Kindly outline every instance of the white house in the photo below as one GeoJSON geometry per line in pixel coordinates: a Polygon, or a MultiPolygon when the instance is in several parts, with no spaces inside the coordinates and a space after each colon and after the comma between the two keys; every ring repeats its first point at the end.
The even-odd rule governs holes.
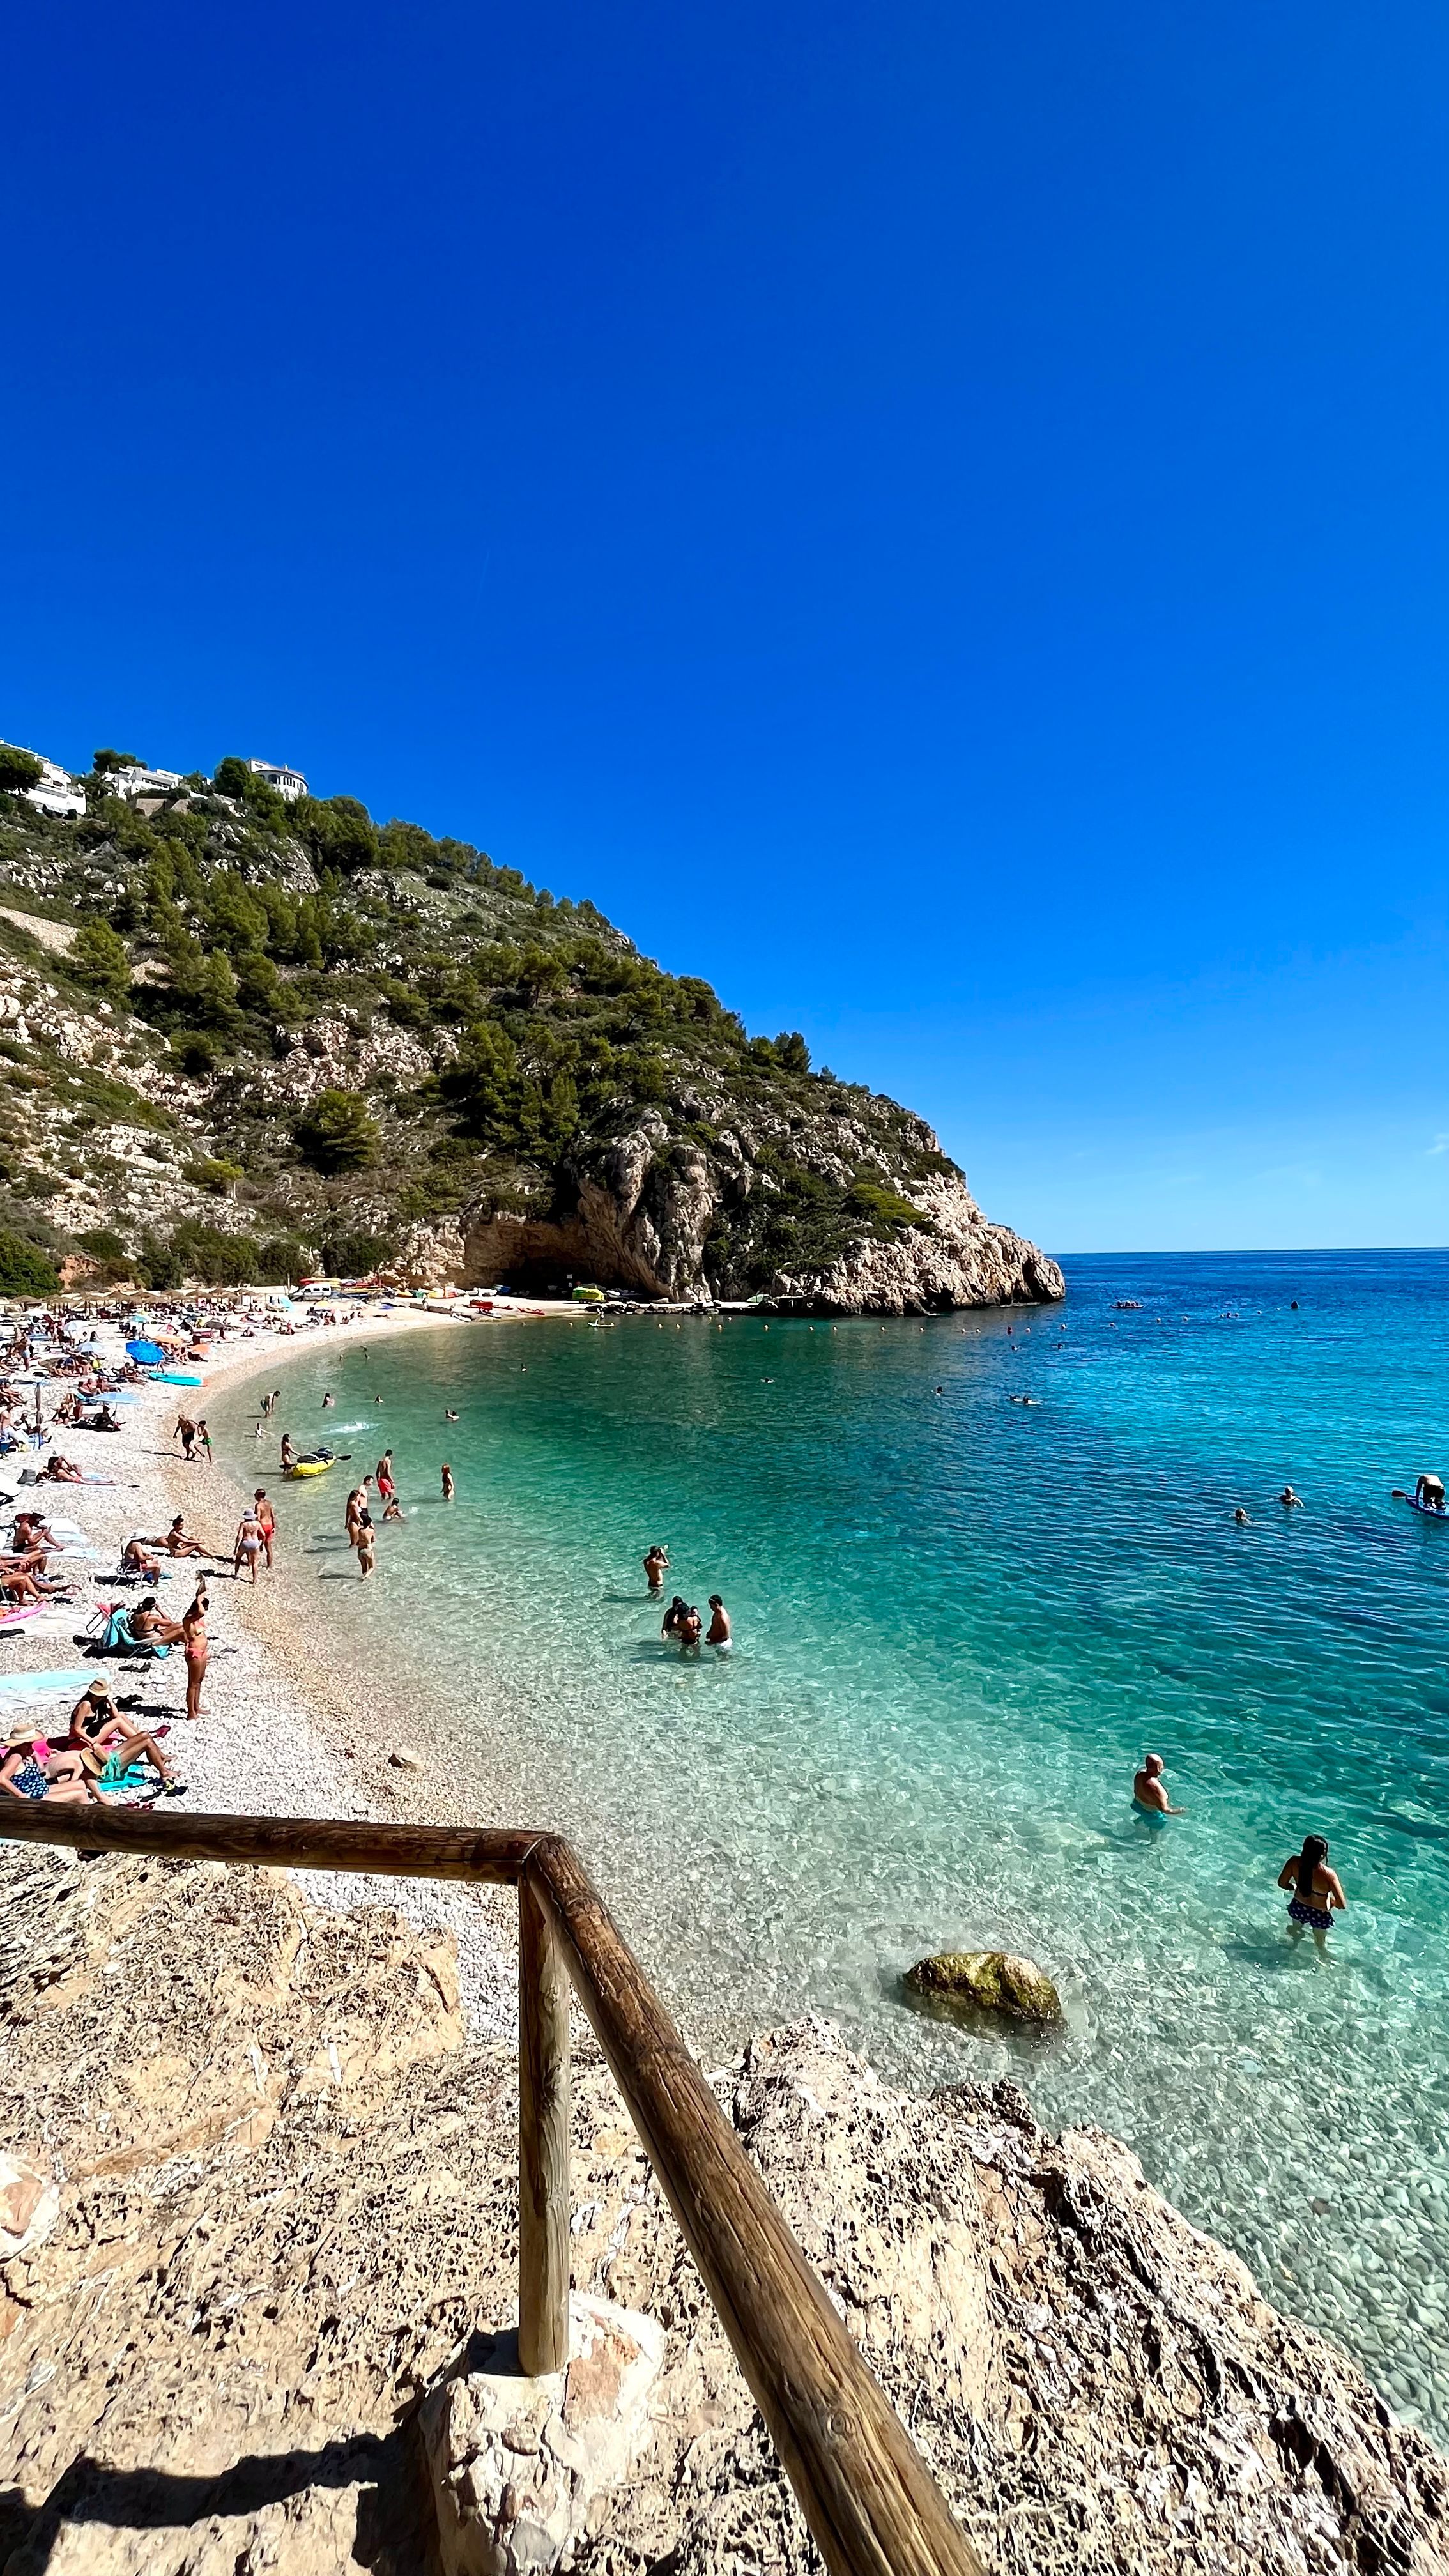
{"type": "Polygon", "coordinates": [[[129,800],[150,795],[164,796],[181,789],[186,784],[182,775],[138,765],[125,767],[107,775],[108,792],[129,800]]]}
{"type": "Polygon", "coordinates": [[[286,766],[280,766],[256,759],[249,759],[246,765],[250,772],[259,777],[287,801],[295,801],[308,793],[306,777],[286,766]]]}
{"type": "Polygon", "coordinates": [[[43,755],[33,755],[41,760],[41,778],[34,787],[22,791],[26,801],[41,812],[63,817],[84,816],[86,809],[85,797],[75,784],[70,774],[60,765],[43,755]]]}

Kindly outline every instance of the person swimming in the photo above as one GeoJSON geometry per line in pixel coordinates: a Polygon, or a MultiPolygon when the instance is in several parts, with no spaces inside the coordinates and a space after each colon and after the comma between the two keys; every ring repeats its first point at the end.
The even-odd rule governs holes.
{"type": "Polygon", "coordinates": [[[1329,1845],[1319,1834],[1306,1836],[1300,1852],[1290,1857],[1280,1872],[1277,1882],[1280,1888],[1293,1890],[1288,1911],[1292,1939],[1300,1939],[1304,1930],[1311,1930],[1318,1950],[1323,1951],[1334,1910],[1346,1910],[1346,1901],[1337,1873],[1327,1866],[1329,1845]]]}
{"type": "Polygon", "coordinates": [[[1303,1500],[1296,1493],[1291,1483],[1286,1485],[1279,1497],[1280,1504],[1286,1509],[1295,1509],[1304,1508],[1303,1500]]]}

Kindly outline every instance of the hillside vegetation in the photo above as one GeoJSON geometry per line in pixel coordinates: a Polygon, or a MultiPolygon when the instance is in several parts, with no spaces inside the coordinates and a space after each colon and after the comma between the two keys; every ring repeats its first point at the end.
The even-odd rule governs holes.
{"type": "Polygon", "coordinates": [[[387,1263],[457,1270],[468,1234],[537,1282],[571,1255],[646,1289],[690,1285],[732,1296],[822,1280],[863,1251],[933,1227],[931,1193],[962,1180],[925,1125],[893,1102],[814,1070],[798,1033],[752,1037],[702,977],[665,974],[589,904],[555,899],[476,849],[398,820],[379,825],[349,796],[287,804],[234,759],[168,797],[123,801],[108,765],[87,778],[87,815],[61,822],[0,793],[0,1227],[53,1262],[150,1281],[288,1279],[317,1263],[349,1274],[387,1263]],[[627,1144],[637,1187],[618,1241],[579,1212],[620,1204],[619,1155],[627,1144]],[[689,1252],[670,1248],[671,1209],[689,1201],[689,1252]]]}

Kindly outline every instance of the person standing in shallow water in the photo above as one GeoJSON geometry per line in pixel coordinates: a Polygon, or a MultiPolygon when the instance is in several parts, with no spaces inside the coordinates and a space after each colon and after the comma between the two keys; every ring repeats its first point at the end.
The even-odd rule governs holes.
{"type": "Polygon", "coordinates": [[[649,1592],[654,1595],[662,1592],[663,1576],[670,1562],[666,1549],[657,1544],[650,1548],[643,1560],[649,1592]]]}
{"type": "Polygon", "coordinates": [[[1319,1835],[1307,1835],[1299,1853],[1290,1857],[1279,1874],[1278,1887],[1293,1890],[1288,1910],[1291,1939],[1300,1940],[1304,1930],[1311,1930],[1318,1950],[1324,1952],[1334,1910],[1346,1910],[1346,1901],[1338,1875],[1328,1865],[1328,1841],[1319,1835]]]}
{"type": "Polygon", "coordinates": [[[441,1468],[441,1484],[443,1500],[450,1503],[455,1497],[455,1484],[450,1464],[444,1462],[441,1468]]]}
{"type": "Polygon", "coordinates": [[[1187,1811],[1170,1803],[1162,1757],[1154,1753],[1145,1753],[1141,1766],[1134,1775],[1133,1792],[1135,1805],[1152,1815],[1184,1815],[1187,1811]]]}
{"type": "Polygon", "coordinates": [[[711,1619],[705,1642],[723,1654],[730,1653],[732,1646],[732,1632],[730,1619],[721,1596],[712,1594],[709,1598],[711,1619]]]}

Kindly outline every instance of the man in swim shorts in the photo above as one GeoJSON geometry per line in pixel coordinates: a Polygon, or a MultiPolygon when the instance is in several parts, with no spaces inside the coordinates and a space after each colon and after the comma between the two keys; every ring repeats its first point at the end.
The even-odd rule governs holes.
{"type": "Polygon", "coordinates": [[[1184,1815],[1187,1811],[1170,1803],[1162,1758],[1154,1753],[1145,1753],[1142,1765],[1134,1775],[1133,1792],[1135,1803],[1148,1813],[1166,1815],[1184,1815]]]}
{"type": "Polygon", "coordinates": [[[708,1598],[712,1615],[705,1642],[714,1647],[722,1654],[729,1654],[732,1646],[732,1635],[731,1622],[720,1595],[713,1595],[708,1598]]]}
{"type": "Polygon", "coordinates": [[[649,1591],[656,1594],[662,1591],[663,1575],[670,1563],[666,1549],[657,1544],[650,1548],[643,1560],[649,1591]]]}

